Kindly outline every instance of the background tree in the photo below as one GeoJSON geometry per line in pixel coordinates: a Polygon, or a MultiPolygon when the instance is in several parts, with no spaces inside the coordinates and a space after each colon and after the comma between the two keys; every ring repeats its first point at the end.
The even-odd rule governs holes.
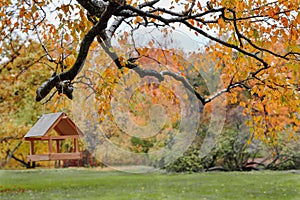
{"type": "MultiPolygon", "coordinates": [[[[14,40],[4,44],[3,54],[8,58],[8,62],[1,64],[0,83],[0,113],[1,111],[0,124],[1,131],[0,138],[1,149],[0,156],[0,167],[2,167],[9,163],[11,167],[17,164],[27,165],[26,156],[29,150],[29,146],[23,141],[23,137],[37,119],[42,114],[43,110],[50,109],[57,110],[61,103],[45,105],[37,104],[34,101],[34,88],[39,85],[39,81],[42,77],[46,78],[49,74],[48,70],[49,66],[42,64],[46,60],[43,51],[39,43],[32,42],[28,45],[26,45],[17,38],[14,40]]],[[[42,146],[38,144],[38,148],[42,148],[42,146]]]]}
{"type": "MultiPolygon", "coordinates": [[[[52,97],[54,92],[63,93],[69,98],[73,97],[73,84],[84,65],[88,60],[88,54],[95,46],[100,45],[113,62],[115,69],[111,71],[117,80],[122,73],[127,73],[129,69],[141,77],[155,77],[161,84],[168,76],[184,85],[187,91],[194,93],[201,104],[206,105],[223,95],[227,95],[229,104],[239,102],[241,106],[245,108],[245,113],[251,115],[253,120],[249,121],[248,125],[252,127],[253,138],[276,144],[278,139],[278,134],[287,134],[294,139],[293,131],[298,131],[299,123],[299,43],[299,29],[300,23],[299,4],[297,0],[285,1],[257,1],[215,0],[206,2],[195,0],[172,0],[168,1],[156,0],[151,1],[117,0],[102,0],[40,1],[31,1],[24,0],[1,2],[0,15],[0,37],[2,62],[12,63],[16,54],[4,54],[6,50],[6,44],[20,36],[20,40],[25,44],[30,40],[38,42],[42,49],[46,65],[51,66],[49,78],[42,83],[36,91],[36,102],[52,97]],[[152,68],[146,67],[141,59],[149,56],[149,49],[158,48],[159,45],[155,39],[147,41],[148,49],[136,46],[134,37],[141,28],[150,28],[164,33],[169,36],[174,30],[181,29],[198,37],[206,37],[210,42],[199,51],[191,52],[186,58],[196,57],[201,53],[207,54],[215,63],[213,68],[220,73],[224,86],[211,94],[204,93],[184,72],[188,67],[179,63],[176,55],[170,62],[177,64],[177,69],[165,67],[170,63],[161,63],[156,59],[158,65],[152,68]],[[128,43],[132,44],[129,54],[124,51],[128,43]],[[240,98],[239,94],[244,91],[248,94],[247,98],[240,98]]],[[[194,67],[192,72],[196,74],[206,69],[200,63],[194,67]]],[[[176,54],[176,49],[170,49],[176,54]]]]}

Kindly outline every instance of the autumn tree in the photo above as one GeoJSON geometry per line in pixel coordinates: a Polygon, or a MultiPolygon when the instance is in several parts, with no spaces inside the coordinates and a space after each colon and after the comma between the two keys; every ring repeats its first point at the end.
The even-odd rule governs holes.
{"type": "MultiPolygon", "coordinates": [[[[278,134],[284,131],[294,138],[293,132],[298,131],[299,123],[299,60],[300,54],[299,47],[300,9],[298,0],[269,1],[253,0],[248,1],[226,0],[212,0],[207,2],[196,0],[172,0],[168,1],[156,0],[111,0],[29,1],[22,1],[5,1],[0,3],[1,33],[1,52],[4,44],[9,38],[13,38],[17,35],[28,35],[30,39],[38,42],[43,49],[48,65],[55,66],[51,71],[51,76],[41,84],[36,91],[36,101],[41,101],[51,97],[54,91],[72,98],[73,84],[85,63],[90,61],[88,55],[98,44],[113,63],[110,73],[117,80],[129,71],[134,73],[141,78],[151,77],[162,83],[168,79],[179,82],[189,92],[195,95],[200,104],[207,105],[214,101],[222,96],[227,96],[227,103],[238,103],[245,108],[244,112],[252,117],[248,124],[252,129],[253,138],[276,144],[278,134]],[[156,37],[146,41],[146,47],[137,46],[134,35],[144,28],[149,28],[163,33],[166,38],[176,30],[181,30],[194,37],[205,37],[209,42],[200,49],[186,54],[184,60],[193,60],[199,63],[183,64],[179,61],[175,44],[173,49],[167,49],[174,54],[166,62],[162,62],[165,49],[160,47],[156,37]],[[215,91],[207,93],[197,83],[198,74],[209,69],[218,72],[222,81],[222,87],[215,91]],[[143,59],[153,57],[150,51],[162,48],[162,55],[151,59],[156,62],[156,67],[146,66],[143,59]],[[200,60],[194,59],[204,54],[214,62],[209,66],[203,66],[200,60]],[[167,67],[175,64],[175,67],[167,67]]],[[[98,85],[98,91],[102,91],[108,100],[111,99],[103,85],[98,85]]],[[[146,37],[148,32],[139,32],[146,37]]]]}
{"type": "MultiPolygon", "coordinates": [[[[43,50],[39,43],[33,42],[26,45],[21,41],[21,38],[17,38],[9,41],[3,45],[3,54],[8,60],[0,65],[0,115],[0,144],[1,148],[0,153],[0,168],[7,166],[26,166],[27,164],[26,156],[29,150],[29,146],[23,141],[23,137],[32,126],[39,116],[47,109],[59,110],[58,107],[62,103],[52,104],[45,105],[38,104],[33,101],[34,93],[35,95],[34,89],[39,85],[39,81],[42,77],[46,78],[49,74],[48,68],[51,67],[44,64],[47,59],[45,58],[43,50]]],[[[42,149],[41,145],[37,144],[38,148],[42,149]]]]}

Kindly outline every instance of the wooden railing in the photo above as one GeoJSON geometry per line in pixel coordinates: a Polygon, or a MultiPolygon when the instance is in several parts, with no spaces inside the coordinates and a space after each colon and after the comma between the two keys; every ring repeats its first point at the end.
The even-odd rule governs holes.
{"type": "Polygon", "coordinates": [[[82,157],[82,156],[81,152],[75,152],[73,153],[60,153],[42,154],[29,155],[28,154],[27,159],[29,162],[42,161],[60,160],[66,160],[77,159],[81,159],[82,157]]]}

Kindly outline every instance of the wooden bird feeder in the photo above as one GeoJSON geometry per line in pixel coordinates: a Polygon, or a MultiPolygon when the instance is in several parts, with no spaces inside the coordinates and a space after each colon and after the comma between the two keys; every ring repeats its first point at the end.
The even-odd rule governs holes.
{"type": "Polygon", "coordinates": [[[35,165],[35,161],[42,161],[65,160],[80,159],[83,157],[79,151],[78,146],[78,140],[80,136],[84,136],[82,132],[66,114],[62,112],[58,113],[44,114],[34,125],[24,137],[26,141],[30,141],[30,155],[26,156],[29,163],[33,162],[33,165],[35,165]],[[48,154],[35,154],[34,145],[36,141],[48,141],[48,154]],[[73,152],[62,153],[60,147],[60,142],[67,139],[72,139],[74,142],[73,152]],[[52,146],[54,140],[56,143],[56,150],[55,152],[52,146]],[[50,133],[54,131],[58,134],[56,136],[50,133]]]}

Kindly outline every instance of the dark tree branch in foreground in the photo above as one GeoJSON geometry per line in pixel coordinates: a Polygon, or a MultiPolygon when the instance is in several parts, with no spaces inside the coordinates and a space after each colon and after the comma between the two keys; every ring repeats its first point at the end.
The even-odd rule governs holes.
{"type": "MultiPolygon", "coordinates": [[[[155,5],[161,1],[157,0],[150,1],[139,5],[135,7],[131,5],[126,5],[124,1],[112,0],[108,1],[76,0],[88,13],[88,15],[96,16],[98,19],[92,21],[94,25],[86,34],[81,43],[79,52],[74,65],[68,70],[50,78],[41,85],[36,92],[36,100],[39,101],[45,98],[51,91],[55,87],[62,87],[59,83],[66,81],[71,82],[78,74],[81,70],[85,62],[90,46],[96,37],[101,46],[114,62],[119,69],[126,68],[134,70],[140,77],[151,76],[156,77],[159,81],[163,81],[165,76],[169,76],[180,82],[191,92],[195,94],[202,104],[206,104],[224,93],[229,92],[234,88],[238,87],[251,89],[247,84],[248,80],[259,79],[257,76],[263,71],[271,68],[271,63],[256,54],[253,53],[253,49],[259,52],[264,52],[281,59],[287,60],[294,59],[299,60],[299,52],[292,51],[282,55],[271,50],[260,46],[256,44],[241,31],[237,23],[244,20],[247,23],[253,23],[262,19],[266,18],[266,16],[259,16],[237,17],[236,11],[230,8],[222,7],[215,8],[210,5],[209,10],[199,11],[195,5],[195,1],[192,1],[185,11],[179,12],[175,12],[170,9],[156,7],[155,5]],[[121,58],[113,49],[110,43],[111,38],[125,20],[134,18],[138,16],[144,20],[138,23],[138,26],[150,26],[149,23],[156,27],[163,26],[167,27],[179,23],[214,42],[235,50],[256,61],[260,67],[252,71],[244,80],[240,80],[236,82],[232,80],[225,88],[206,98],[199,93],[183,76],[170,71],[164,71],[160,72],[153,70],[149,70],[143,69],[133,62],[130,62],[131,58],[124,62],[124,58],[121,58]],[[195,25],[194,22],[207,26],[209,24],[216,24],[220,19],[228,22],[228,26],[232,26],[237,38],[238,43],[231,43],[207,32],[202,28],[195,25]],[[209,15],[215,15],[216,19],[208,21],[209,15]],[[245,43],[250,44],[252,49],[243,48],[245,43]],[[113,20],[109,28],[107,25],[109,20],[113,20]]],[[[275,18],[280,14],[274,13],[275,18]]]]}
{"type": "Polygon", "coordinates": [[[94,40],[97,35],[104,31],[107,26],[108,21],[112,15],[115,8],[114,5],[110,4],[101,16],[103,17],[90,29],[90,30],[85,36],[82,41],[81,44],[77,59],[76,60],[75,64],[67,71],[61,73],[55,76],[50,78],[40,86],[36,92],[37,93],[36,97],[36,101],[39,101],[43,99],[49,94],[51,90],[55,87],[61,82],[67,80],[72,81],[81,70],[84,64],[91,44],[94,40]]]}

